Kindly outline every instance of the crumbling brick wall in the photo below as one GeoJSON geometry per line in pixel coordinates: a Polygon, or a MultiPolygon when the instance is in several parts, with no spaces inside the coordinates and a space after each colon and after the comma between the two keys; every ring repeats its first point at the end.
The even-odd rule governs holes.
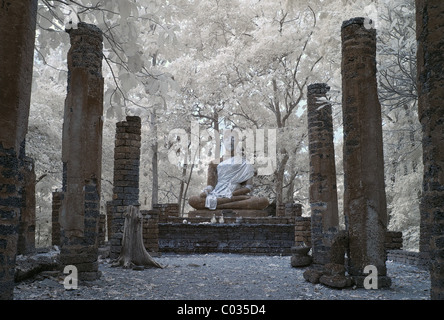
{"type": "Polygon", "coordinates": [[[277,223],[273,223],[273,218],[262,218],[262,223],[258,220],[254,223],[245,217],[242,223],[207,224],[197,223],[159,223],[159,251],[164,252],[189,253],[209,253],[214,252],[244,254],[265,255],[291,255],[291,249],[294,245],[295,233],[295,228],[294,223],[281,224],[277,223]]]}

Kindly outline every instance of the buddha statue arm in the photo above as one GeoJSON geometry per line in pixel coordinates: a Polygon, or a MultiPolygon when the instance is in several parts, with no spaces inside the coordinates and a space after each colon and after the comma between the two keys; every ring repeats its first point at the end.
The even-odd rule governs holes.
{"type": "Polygon", "coordinates": [[[215,187],[217,183],[217,164],[215,164],[212,162],[211,162],[208,167],[207,180],[207,186],[200,195],[200,197],[205,198],[206,198],[207,194],[211,192],[215,187]]]}
{"type": "Polygon", "coordinates": [[[247,181],[241,184],[241,187],[233,192],[233,196],[237,196],[246,195],[250,193],[252,191],[253,187],[253,178],[252,178],[247,181]]]}
{"type": "Polygon", "coordinates": [[[208,171],[207,182],[207,186],[211,186],[214,189],[217,183],[217,164],[216,164],[212,162],[209,164],[208,171]]]}

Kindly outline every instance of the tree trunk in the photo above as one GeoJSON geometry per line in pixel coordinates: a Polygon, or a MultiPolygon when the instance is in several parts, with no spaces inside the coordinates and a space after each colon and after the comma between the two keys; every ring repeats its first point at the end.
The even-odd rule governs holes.
{"type": "Polygon", "coordinates": [[[153,151],[152,160],[152,208],[154,208],[154,204],[158,204],[158,191],[159,187],[158,178],[158,153],[157,130],[157,116],[155,110],[153,110],[151,114],[151,126],[152,134],[155,138],[155,139],[152,145],[152,153],[153,151]]]}
{"type": "Polygon", "coordinates": [[[179,194],[178,198],[179,210],[181,216],[183,216],[184,202],[182,199],[184,198],[183,194],[184,194],[185,185],[185,181],[184,180],[186,176],[187,168],[187,166],[186,163],[182,169],[182,174],[180,186],[179,194]]]}
{"type": "Polygon", "coordinates": [[[124,232],[121,252],[119,257],[113,264],[113,266],[122,266],[125,268],[130,268],[134,266],[138,266],[164,268],[152,258],[146,250],[143,243],[142,226],[143,218],[138,208],[133,206],[129,206],[125,214],[124,232]]]}
{"type": "Polygon", "coordinates": [[[283,196],[284,178],[285,170],[287,163],[289,159],[289,155],[285,149],[281,149],[281,153],[283,157],[281,161],[278,165],[278,167],[276,171],[275,172],[275,181],[276,203],[276,209],[278,210],[279,206],[284,203],[283,202],[283,196]]]}

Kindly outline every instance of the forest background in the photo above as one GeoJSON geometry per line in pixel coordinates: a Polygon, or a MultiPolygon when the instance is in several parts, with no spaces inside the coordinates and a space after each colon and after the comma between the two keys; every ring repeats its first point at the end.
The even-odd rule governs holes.
{"type": "Polygon", "coordinates": [[[377,28],[378,45],[377,52],[379,96],[382,105],[386,186],[390,230],[403,232],[405,249],[417,251],[419,246],[419,205],[422,181],[422,159],[421,130],[417,114],[415,6],[413,0],[173,0],[168,1],[154,0],[39,0],[31,109],[26,154],[35,160],[37,213],[36,238],[37,246],[48,246],[51,240],[52,192],[62,188],[62,164],[61,160],[63,116],[67,82],[67,53],[69,49],[69,37],[65,30],[79,21],[96,24],[104,33],[104,52],[103,75],[105,79],[102,186],[101,211],[105,213],[106,202],[112,199],[114,144],[116,122],[124,120],[127,115],[136,115],[142,118],[142,142],[140,176],[140,200],[142,209],[151,209],[153,203],[179,203],[181,212],[185,214],[191,209],[186,202],[189,197],[200,193],[206,185],[206,166],[212,157],[216,134],[226,129],[277,131],[276,157],[271,174],[256,177],[254,194],[266,197],[275,204],[297,202],[302,204],[305,217],[311,215],[308,202],[309,176],[306,99],[307,85],[326,82],[331,88],[329,99],[333,107],[338,195],[341,213],[343,196],[341,81],[341,22],[354,17],[366,17],[370,28],[377,28]],[[173,130],[182,129],[191,136],[193,124],[198,124],[202,133],[208,132],[214,139],[200,139],[200,155],[190,155],[191,161],[171,162],[171,154],[185,156],[191,146],[174,141],[173,130]]]}

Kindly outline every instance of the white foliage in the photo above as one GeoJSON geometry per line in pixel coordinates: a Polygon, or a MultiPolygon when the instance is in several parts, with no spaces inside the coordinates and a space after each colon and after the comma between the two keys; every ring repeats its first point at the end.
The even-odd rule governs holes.
{"type": "MultiPolygon", "coordinates": [[[[331,88],[329,102],[333,104],[339,195],[342,204],[341,103],[341,59],[340,26],[344,20],[364,15],[378,22],[378,70],[398,70],[408,81],[409,55],[415,46],[411,1],[380,0],[376,2],[357,0],[276,1],[272,0],[180,0],[167,2],[159,0],[125,0],[95,1],[80,0],[68,7],[57,0],[51,10],[40,1],[33,85],[33,95],[27,151],[36,161],[37,176],[52,173],[38,185],[40,214],[47,218],[50,212],[49,197],[51,190],[61,186],[61,131],[67,74],[66,58],[69,47],[69,37],[64,31],[64,15],[70,14],[70,6],[77,10],[82,21],[93,23],[105,31],[103,75],[105,79],[105,103],[104,150],[103,191],[105,201],[109,199],[112,191],[113,152],[116,121],[124,120],[126,115],[140,115],[143,123],[141,177],[141,201],[144,206],[150,207],[152,145],[158,141],[160,202],[177,202],[179,186],[191,177],[186,197],[199,193],[206,182],[206,164],[202,161],[192,168],[169,163],[167,136],[170,131],[178,128],[189,130],[193,120],[198,119],[202,127],[217,129],[235,126],[244,129],[278,129],[278,150],[285,150],[289,156],[284,168],[284,193],[291,188],[288,179],[294,179],[293,193],[287,197],[308,204],[308,162],[306,132],[306,85],[318,82],[327,82],[331,88]],[[157,136],[153,135],[148,123],[153,110],[157,115],[157,136]],[[394,64],[394,56],[403,57],[399,71],[394,64]],[[401,30],[399,36],[393,38],[391,30],[401,30]]],[[[409,141],[401,132],[406,129],[416,132],[415,112],[407,113],[401,109],[390,107],[405,100],[399,96],[389,96],[384,108],[385,148],[391,228],[406,231],[408,246],[414,247],[417,235],[418,211],[417,187],[420,183],[420,149],[408,148],[404,152],[397,147],[408,145],[409,141]],[[392,168],[391,163],[416,163],[415,171],[405,175],[392,168]],[[396,183],[390,183],[392,176],[396,183]]],[[[263,177],[256,192],[275,198],[274,177],[263,177]]],[[[278,152],[278,164],[285,159],[285,153],[278,152]]],[[[400,88],[409,88],[404,81],[395,84],[400,88]]],[[[406,104],[413,110],[415,104],[406,104]]]]}

